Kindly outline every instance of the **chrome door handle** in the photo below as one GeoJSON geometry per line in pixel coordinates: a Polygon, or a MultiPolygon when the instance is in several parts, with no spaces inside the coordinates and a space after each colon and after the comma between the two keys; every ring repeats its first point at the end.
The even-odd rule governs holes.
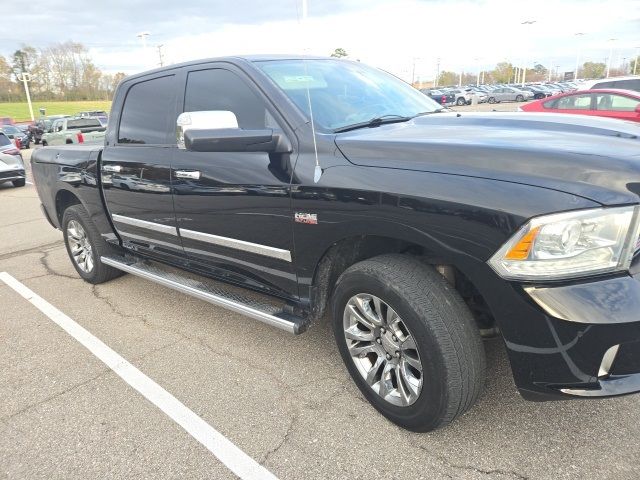
{"type": "Polygon", "coordinates": [[[189,179],[199,180],[201,176],[201,172],[199,171],[177,170],[175,170],[174,173],[176,178],[180,178],[189,179]]]}
{"type": "Polygon", "coordinates": [[[118,165],[103,165],[102,170],[106,172],[115,172],[117,173],[122,171],[122,166],[118,165]]]}

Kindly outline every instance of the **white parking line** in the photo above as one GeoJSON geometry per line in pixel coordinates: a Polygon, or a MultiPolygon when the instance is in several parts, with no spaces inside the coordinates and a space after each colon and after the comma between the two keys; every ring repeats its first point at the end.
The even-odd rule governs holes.
{"type": "Polygon", "coordinates": [[[6,272],[0,272],[0,279],[11,288],[27,300],[80,343],[118,375],[127,383],[160,409],[212,453],[237,476],[244,480],[278,480],[274,475],[254,460],[164,389],[96,337],[73,320],[6,272]]]}

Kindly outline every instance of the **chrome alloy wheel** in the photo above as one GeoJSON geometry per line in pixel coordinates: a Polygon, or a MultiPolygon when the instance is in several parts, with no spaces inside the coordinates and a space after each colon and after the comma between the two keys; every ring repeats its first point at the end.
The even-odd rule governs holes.
{"type": "Polygon", "coordinates": [[[351,297],[347,303],[343,317],[343,327],[348,349],[358,370],[372,390],[389,403],[398,406],[409,406],[417,400],[421,392],[423,381],[423,368],[414,338],[406,325],[394,310],[377,296],[362,293],[351,297]]]}
{"type": "Polygon", "coordinates": [[[92,247],[85,231],[81,224],[75,220],[70,220],[67,226],[67,239],[72,257],[77,266],[85,273],[89,273],[93,270],[94,266],[92,247]]]}

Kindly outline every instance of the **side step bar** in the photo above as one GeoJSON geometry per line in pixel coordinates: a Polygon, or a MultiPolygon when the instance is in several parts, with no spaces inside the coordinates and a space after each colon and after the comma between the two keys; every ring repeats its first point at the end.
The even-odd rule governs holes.
{"type": "Polygon", "coordinates": [[[281,307],[257,301],[222,288],[213,280],[205,282],[193,279],[181,274],[168,271],[145,260],[128,258],[116,256],[102,256],[101,261],[105,264],[131,274],[136,275],[181,292],[260,321],[293,334],[303,333],[308,327],[308,322],[305,318],[286,313],[281,307]]]}

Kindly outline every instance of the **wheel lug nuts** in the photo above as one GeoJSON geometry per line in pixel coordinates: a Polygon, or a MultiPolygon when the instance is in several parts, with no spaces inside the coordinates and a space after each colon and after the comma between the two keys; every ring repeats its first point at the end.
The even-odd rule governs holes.
{"type": "Polygon", "coordinates": [[[387,353],[386,356],[387,360],[391,360],[392,358],[392,356],[391,355],[387,353]]]}
{"type": "Polygon", "coordinates": [[[400,353],[401,352],[397,351],[395,352],[395,356],[399,358],[400,357],[400,353]]]}
{"type": "Polygon", "coordinates": [[[394,334],[392,337],[393,341],[397,341],[398,340],[396,336],[394,334]]]}
{"type": "Polygon", "coordinates": [[[379,330],[381,330],[381,333],[384,333],[382,334],[386,333],[386,329],[383,327],[379,330]]]}
{"type": "Polygon", "coordinates": [[[377,338],[376,341],[378,344],[381,344],[381,339],[379,338],[377,338]]]}

